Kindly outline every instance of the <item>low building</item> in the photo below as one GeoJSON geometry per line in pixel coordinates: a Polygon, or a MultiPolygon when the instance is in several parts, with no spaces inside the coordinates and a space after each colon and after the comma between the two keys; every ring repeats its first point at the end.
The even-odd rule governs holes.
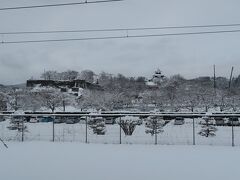
{"type": "Polygon", "coordinates": [[[102,90],[102,87],[97,84],[92,84],[94,83],[87,82],[84,80],[80,80],[76,79],[78,80],[66,80],[62,81],[48,80],[27,80],[26,86],[32,88],[37,87],[35,86],[48,87],[52,87],[61,89],[68,88],[68,89],[77,88],[89,89],[98,90],[102,90]]]}
{"type": "Polygon", "coordinates": [[[60,89],[61,92],[67,92],[76,96],[80,96],[83,89],[95,90],[99,90],[102,91],[103,89],[102,87],[97,84],[90,83],[83,80],[66,80],[62,81],[48,80],[27,80],[27,82],[26,84],[27,88],[46,87],[50,87],[60,89]]]}

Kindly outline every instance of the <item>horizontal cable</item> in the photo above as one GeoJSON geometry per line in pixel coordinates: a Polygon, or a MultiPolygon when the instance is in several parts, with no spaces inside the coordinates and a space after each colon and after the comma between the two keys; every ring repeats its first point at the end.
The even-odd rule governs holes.
{"type": "Polygon", "coordinates": [[[82,4],[92,4],[103,3],[112,2],[125,1],[123,0],[100,0],[98,1],[92,1],[76,2],[68,3],[52,4],[36,5],[29,6],[25,6],[11,7],[0,8],[0,11],[13,10],[25,9],[40,8],[54,7],[65,6],[84,5],[82,4]]]}
{"type": "Polygon", "coordinates": [[[70,30],[60,30],[36,31],[25,31],[7,32],[0,32],[0,34],[5,35],[24,34],[48,34],[67,33],[75,33],[94,32],[103,32],[122,31],[137,31],[150,30],[154,30],[173,29],[183,29],[200,28],[204,28],[223,27],[235,27],[240,26],[240,23],[237,23],[233,24],[218,24],[200,25],[195,25],[177,26],[172,26],[154,27],[149,27],[131,28],[124,28],[100,29],[96,29],[70,30]]]}
{"type": "Polygon", "coordinates": [[[236,30],[228,30],[214,31],[210,31],[192,32],[174,33],[156,34],[135,35],[116,36],[95,37],[77,38],[56,39],[51,39],[35,40],[31,40],[13,41],[2,41],[1,44],[12,44],[29,43],[36,43],[53,42],[57,42],[76,41],[82,41],[97,40],[101,40],[116,39],[135,38],[140,38],[155,37],[174,36],[178,36],[197,35],[213,34],[230,33],[235,33],[240,32],[240,29],[236,30]]]}

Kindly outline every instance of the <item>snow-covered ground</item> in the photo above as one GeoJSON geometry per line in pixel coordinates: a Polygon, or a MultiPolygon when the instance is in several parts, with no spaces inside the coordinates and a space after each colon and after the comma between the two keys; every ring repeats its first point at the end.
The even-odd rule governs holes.
{"type": "Polygon", "coordinates": [[[238,163],[240,162],[239,147],[199,146],[174,146],[134,145],[86,144],[74,142],[9,142],[9,148],[7,149],[0,144],[0,179],[5,180],[78,180],[133,180],[157,180],[161,179],[166,180],[224,180],[228,179],[233,180],[239,180],[240,174],[238,163]]]}

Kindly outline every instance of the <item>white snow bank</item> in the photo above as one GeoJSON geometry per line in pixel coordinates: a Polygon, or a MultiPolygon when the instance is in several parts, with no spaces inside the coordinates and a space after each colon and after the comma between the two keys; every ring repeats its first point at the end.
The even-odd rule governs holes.
{"type": "Polygon", "coordinates": [[[159,146],[149,145],[145,146],[139,145],[110,145],[90,144],[68,143],[34,142],[28,143],[9,143],[9,150],[0,145],[0,178],[6,180],[11,180],[15,179],[24,180],[77,180],[81,179],[88,180],[147,180],[157,180],[161,179],[168,180],[224,180],[228,179],[235,180],[239,180],[240,174],[238,165],[240,161],[239,148],[225,147],[195,146],[159,146]]]}

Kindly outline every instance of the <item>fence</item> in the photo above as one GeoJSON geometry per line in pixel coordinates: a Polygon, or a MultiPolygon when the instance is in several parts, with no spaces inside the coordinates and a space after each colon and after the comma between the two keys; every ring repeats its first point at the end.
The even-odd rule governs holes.
{"type": "MultiPolygon", "coordinates": [[[[87,118],[74,124],[56,123],[56,119],[51,122],[41,122],[33,123],[24,121],[22,117],[30,117],[25,115],[18,116],[21,118],[16,129],[10,130],[11,124],[11,116],[14,117],[14,115],[7,115],[5,121],[0,122],[0,138],[6,141],[45,141],[68,142],[94,143],[115,144],[148,144],[171,145],[209,145],[232,146],[240,146],[240,126],[233,123],[225,123],[219,126],[213,125],[208,126],[215,127],[214,136],[205,137],[198,133],[203,130],[204,126],[202,118],[203,115],[189,115],[175,114],[173,117],[185,116],[184,123],[176,125],[175,120],[166,120],[165,124],[162,128],[163,132],[158,134],[156,133],[152,135],[146,133],[145,121],[141,124],[136,126],[136,128],[131,136],[126,136],[119,123],[111,124],[105,124],[106,132],[101,135],[94,134],[93,130],[88,122],[94,115],[89,115],[83,116],[87,118]]],[[[228,114],[222,116],[240,116],[238,115],[228,114]]],[[[125,115],[117,115],[116,118],[119,119],[125,115]]],[[[156,115],[152,114],[151,116],[158,116],[162,117],[160,114],[156,115]]],[[[66,117],[73,117],[70,115],[63,115],[66,117]]],[[[102,116],[104,115],[95,115],[94,117],[102,116]]],[[[52,115],[54,118],[59,115],[52,115]]],[[[134,116],[143,116],[134,114],[134,116]]]]}

